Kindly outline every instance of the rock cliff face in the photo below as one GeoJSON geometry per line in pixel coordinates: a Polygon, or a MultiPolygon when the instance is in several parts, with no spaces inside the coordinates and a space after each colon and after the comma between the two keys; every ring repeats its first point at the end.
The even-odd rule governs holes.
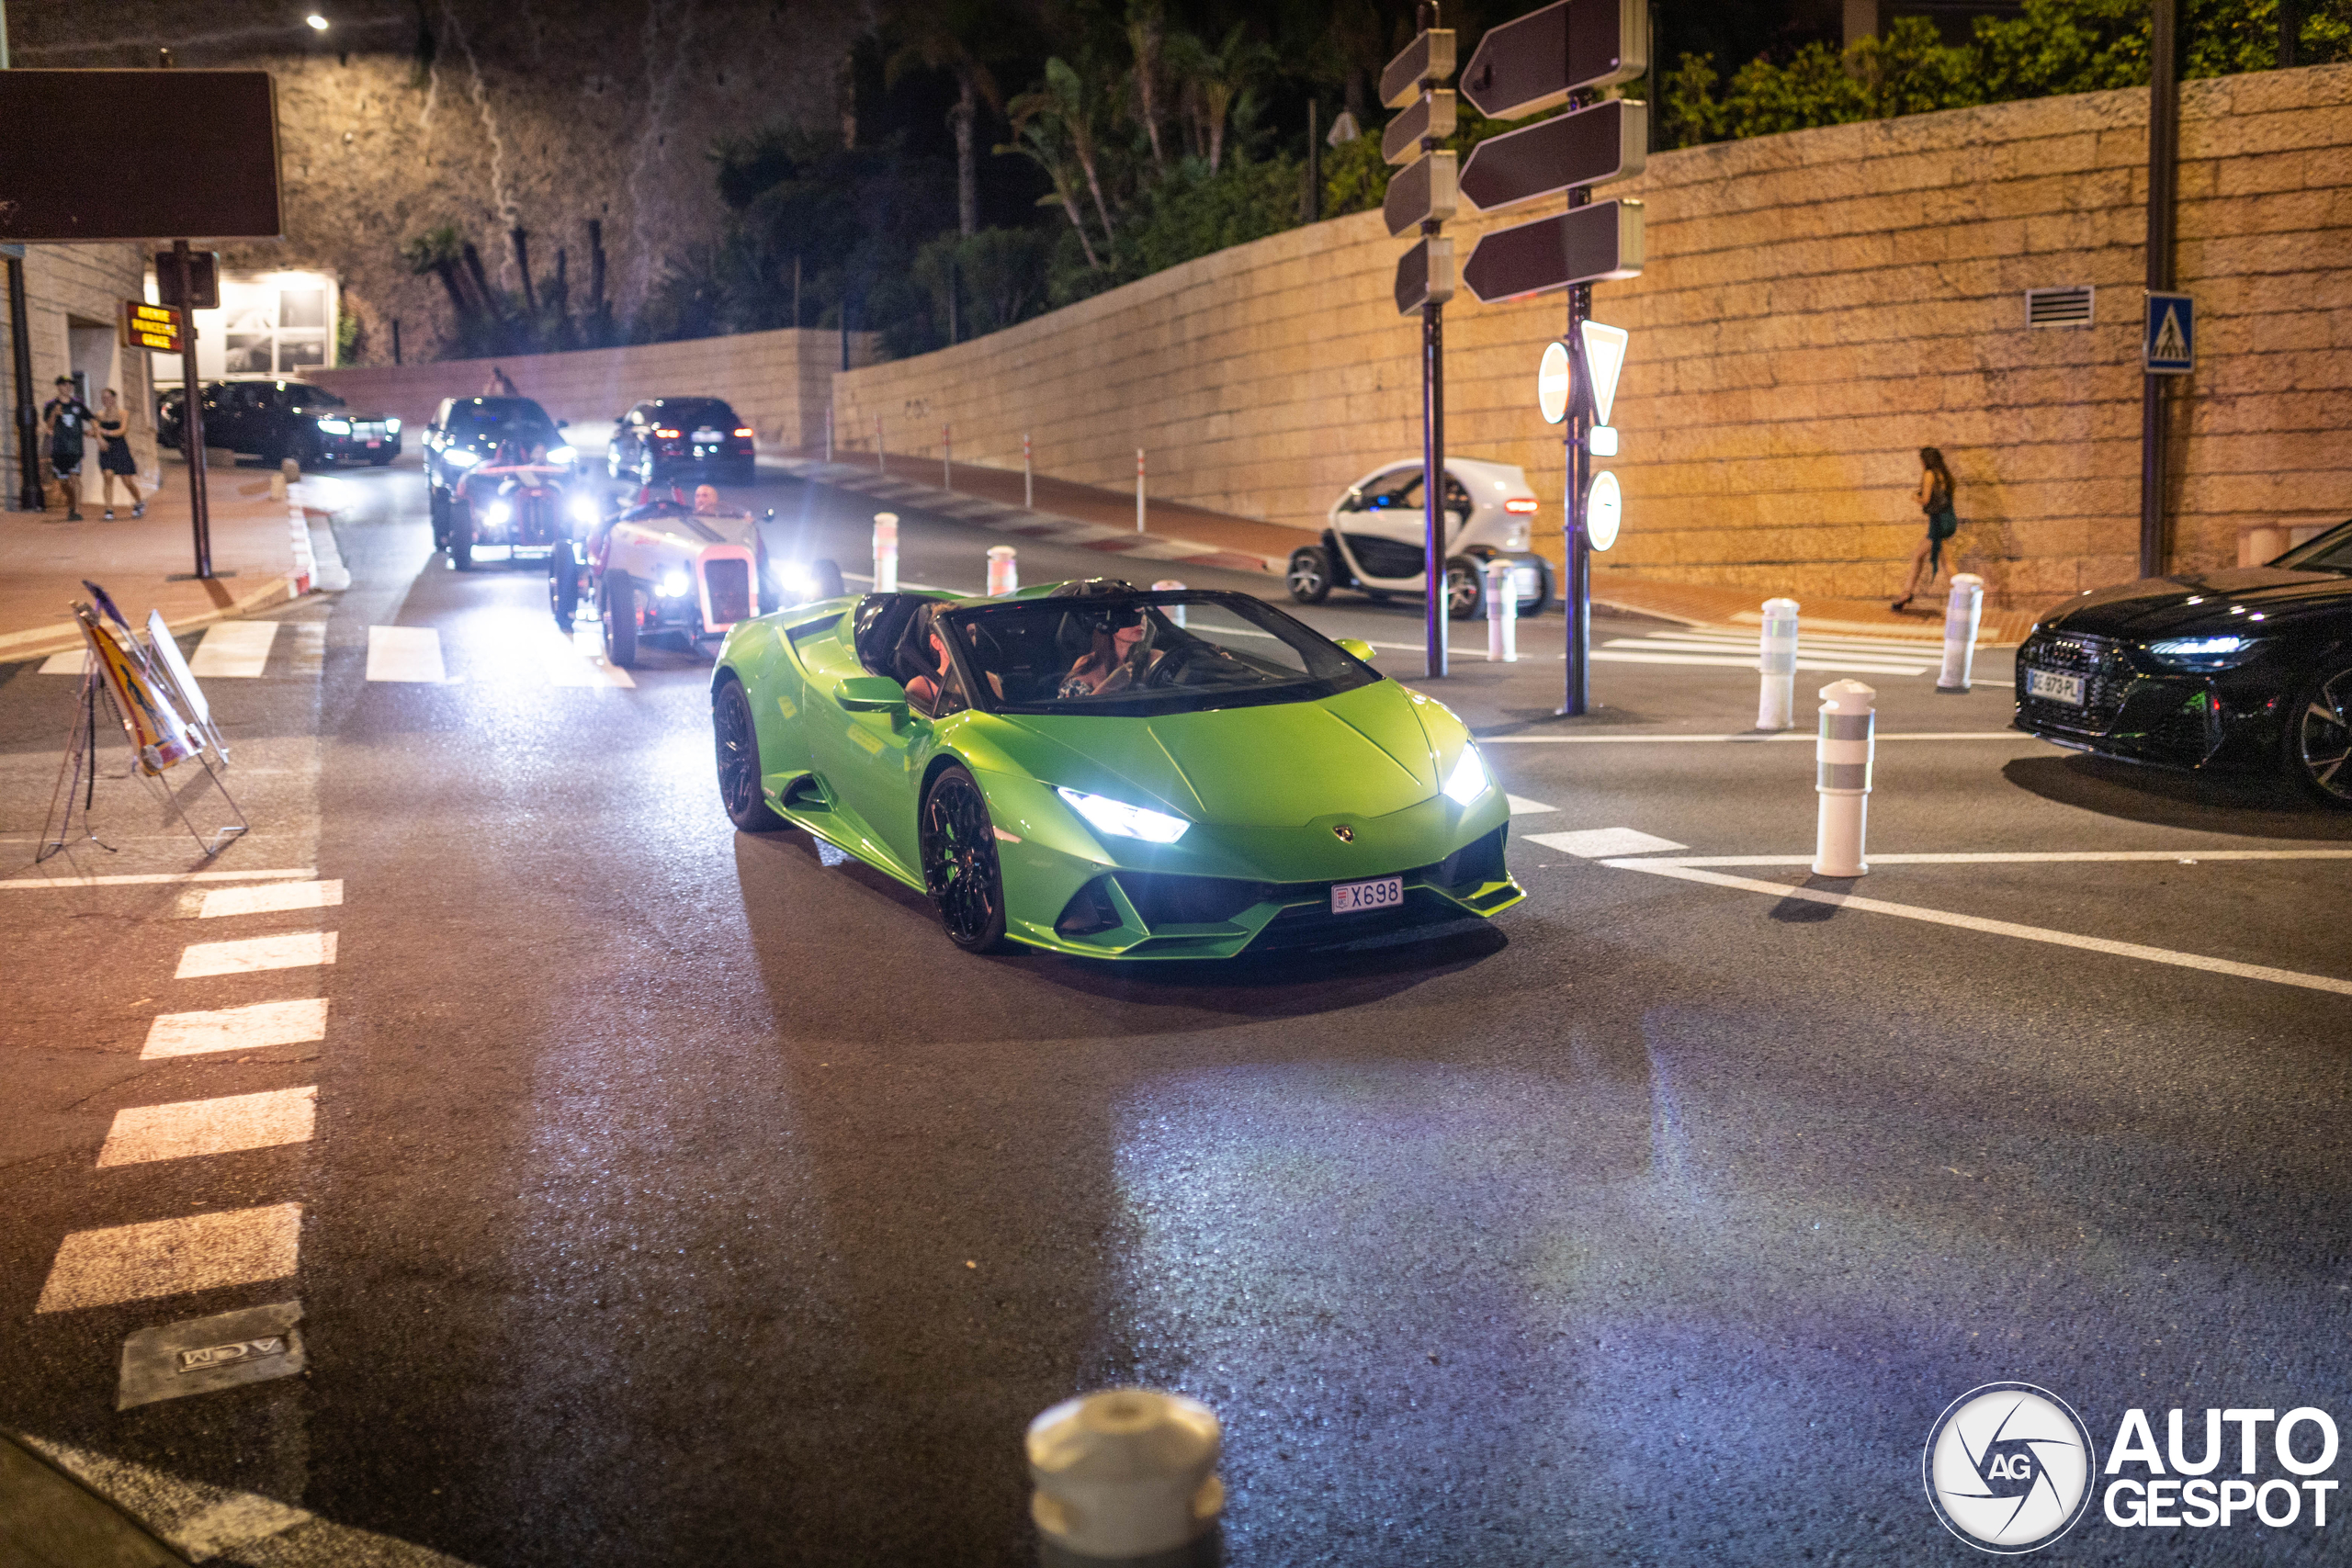
{"type": "MultiPolygon", "coordinates": [[[[510,231],[525,228],[537,289],[550,285],[561,250],[571,308],[586,308],[591,287],[587,223],[601,222],[611,309],[626,320],[660,276],[665,256],[711,238],[720,214],[708,153],[714,140],[780,122],[836,126],[836,70],[864,22],[858,6],[786,6],[774,0],[357,0],[323,7],[333,25],[322,33],[303,26],[301,6],[258,7],[234,0],[55,0],[10,11],[14,63],[28,68],[145,68],[167,47],[181,68],[266,68],[277,79],[286,241],[227,249],[227,265],[326,267],[342,278],[344,310],[360,323],[354,361],[390,363],[392,320],[398,319],[406,358],[437,357],[452,338],[453,308],[438,277],[413,275],[399,254],[403,243],[447,225],[476,245],[491,286],[523,292],[510,231]]],[[[168,167],[168,159],[125,150],[126,173],[168,167]]]]}

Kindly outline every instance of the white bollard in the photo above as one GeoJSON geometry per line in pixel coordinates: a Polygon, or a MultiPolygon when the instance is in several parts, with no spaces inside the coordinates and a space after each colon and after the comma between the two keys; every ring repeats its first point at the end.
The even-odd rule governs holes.
{"type": "Polygon", "coordinates": [[[1225,1493],[1216,1471],[1222,1442],[1218,1418],[1206,1405],[1189,1398],[1146,1389],[1120,1389],[1086,1394],[1051,1407],[1030,1423],[1024,1445],[1034,1484],[1030,1513],[1041,1534],[1044,1563],[1215,1561],[1220,1551],[1216,1536],[1225,1493]]]}
{"type": "Polygon", "coordinates": [[[987,553],[987,592],[990,597],[1016,592],[1019,585],[1015,547],[1001,545],[989,547],[987,553]]]}
{"type": "MultiPolygon", "coordinates": [[[[1150,585],[1152,592],[1182,592],[1187,585],[1178,580],[1158,580],[1150,585]]],[[[1181,604],[1166,607],[1165,613],[1179,628],[1185,626],[1185,606],[1181,604]]]]}
{"type": "Polygon", "coordinates": [[[1034,487],[1032,439],[1030,434],[1024,433],[1023,439],[1023,510],[1034,510],[1034,487]]]}
{"type": "Polygon", "coordinates": [[[873,591],[878,593],[896,592],[898,589],[899,541],[899,518],[894,513],[885,512],[875,514],[873,536],[874,577],[873,591]]]}
{"type": "Polygon", "coordinates": [[[1517,599],[1515,563],[1504,558],[1489,559],[1484,568],[1488,642],[1487,656],[1490,661],[1517,661],[1516,635],[1517,599]]]}
{"type": "Polygon", "coordinates": [[[1795,663],[1799,639],[1799,603],[1785,597],[1764,601],[1759,649],[1761,685],[1757,729],[1781,732],[1795,727],[1793,714],[1795,663]]]}
{"type": "Polygon", "coordinates": [[[1971,690],[1973,649],[1980,627],[1984,585],[1982,578],[1971,572],[1951,577],[1944,623],[1944,644],[1942,664],[1936,688],[1939,692],[1965,694],[1971,690]]]}
{"type": "Polygon", "coordinates": [[[1865,849],[1867,799],[1871,790],[1874,744],[1874,689],[1852,680],[1841,680],[1822,688],[1816,780],[1818,801],[1816,852],[1811,868],[1815,875],[1853,878],[1867,874],[1865,849]]]}

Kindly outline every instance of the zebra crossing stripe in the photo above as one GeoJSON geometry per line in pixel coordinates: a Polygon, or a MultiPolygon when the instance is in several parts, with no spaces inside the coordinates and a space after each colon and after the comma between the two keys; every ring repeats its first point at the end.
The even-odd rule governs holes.
{"type": "Polygon", "coordinates": [[[63,1240],[34,1311],[39,1314],[75,1310],[289,1278],[297,1272],[301,1205],[286,1203],[69,1233],[63,1240]]]}

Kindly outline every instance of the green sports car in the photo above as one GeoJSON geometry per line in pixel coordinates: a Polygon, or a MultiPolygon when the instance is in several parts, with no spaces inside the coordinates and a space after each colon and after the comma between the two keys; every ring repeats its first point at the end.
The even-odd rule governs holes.
{"type": "Polygon", "coordinates": [[[1509,807],[1463,723],[1442,705],[1374,672],[1368,645],[1330,641],[1274,607],[1239,592],[1152,591],[1097,579],[990,599],[900,592],[820,602],[736,625],[718,653],[712,691],[718,780],[729,818],[746,831],[796,825],[929,896],[956,945],[979,953],[1008,941],[1095,958],[1202,959],[1325,944],[1495,914],[1525,896],[1504,867],[1509,807]]]}

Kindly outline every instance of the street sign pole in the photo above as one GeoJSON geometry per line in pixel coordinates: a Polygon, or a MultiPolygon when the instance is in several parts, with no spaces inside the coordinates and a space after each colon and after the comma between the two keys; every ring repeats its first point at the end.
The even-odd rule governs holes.
{"type": "Polygon", "coordinates": [[[183,405],[181,445],[188,470],[189,500],[194,553],[194,580],[209,580],[214,576],[211,563],[201,385],[198,367],[197,330],[191,303],[196,297],[189,245],[186,240],[175,240],[171,254],[179,301],[186,320],[182,343],[183,405]]]}
{"type": "MultiPolygon", "coordinates": [[[[2173,246],[2177,170],[2177,0],[2154,0],[2150,51],[2151,70],[2146,224],[2146,288],[2154,294],[2173,288],[2173,246]]],[[[2139,571],[2143,579],[2162,575],[2167,551],[2165,503],[2167,375],[2143,371],[2139,571]]]]}
{"type": "MultiPolygon", "coordinates": [[[[1570,286],[1567,336],[1579,386],[1573,389],[1564,452],[1564,560],[1563,606],[1566,621],[1564,703],[1556,712],[1563,716],[1581,716],[1589,711],[1589,697],[1590,547],[1585,514],[1589,464],[1589,441],[1592,420],[1582,324],[1590,316],[1591,285],[1570,286]]],[[[1589,203],[1589,188],[1579,186],[1568,191],[1567,203],[1571,210],[1589,203]]]]}
{"type": "Polygon", "coordinates": [[[1419,133],[1414,141],[1383,144],[1385,157],[1406,165],[1391,182],[1384,210],[1393,237],[1417,227],[1421,238],[1399,261],[1395,292],[1400,312],[1419,311],[1422,331],[1425,649],[1427,676],[1441,679],[1448,673],[1448,615],[1442,308],[1453,288],[1452,244],[1442,233],[1444,220],[1456,209],[1455,155],[1440,149],[1454,120],[1452,95],[1439,88],[1454,70],[1454,34],[1437,27],[1437,6],[1426,1],[1418,7],[1419,35],[1383,72],[1380,89],[1385,107],[1411,110],[1398,120],[1419,133]]]}

